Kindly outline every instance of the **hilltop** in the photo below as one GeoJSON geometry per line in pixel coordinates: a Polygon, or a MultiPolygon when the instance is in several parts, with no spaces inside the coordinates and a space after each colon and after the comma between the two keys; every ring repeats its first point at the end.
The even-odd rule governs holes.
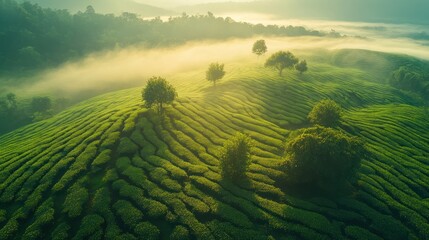
{"type": "Polygon", "coordinates": [[[429,239],[429,123],[420,99],[413,94],[401,91],[388,85],[379,70],[389,65],[393,70],[404,61],[418,61],[407,57],[345,49],[322,57],[307,54],[310,70],[302,75],[288,70],[281,78],[276,72],[262,67],[262,62],[256,59],[227,65],[227,76],[214,87],[204,79],[204,69],[177,74],[169,78],[179,92],[179,98],[161,118],[155,111],[142,108],[141,87],[108,93],[80,103],[49,119],[25,127],[0,137],[0,239],[224,239],[299,239],[429,239]],[[286,138],[291,131],[307,126],[307,114],[315,103],[324,98],[332,98],[346,110],[340,127],[349,134],[359,136],[365,140],[371,153],[362,163],[357,180],[350,192],[333,196],[299,196],[283,188],[277,180],[282,174],[279,168],[286,138]],[[254,139],[256,147],[246,183],[237,184],[222,180],[219,173],[218,150],[236,131],[246,132],[254,139]],[[336,60],[354,55],[363,57],[338,65],[336,60]],[[369,60],[376,56],[386,65],[376,66],[369,60]]]}

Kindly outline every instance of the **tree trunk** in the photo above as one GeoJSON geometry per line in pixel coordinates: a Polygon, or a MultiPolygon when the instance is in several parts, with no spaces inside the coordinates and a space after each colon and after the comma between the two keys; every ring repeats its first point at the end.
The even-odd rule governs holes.
{"type": "Polygon", "coordinates": [[[279,76],[282,76],[283,69],[279,69],[279,76]]]}
{"type": "Polygon", "coordinates": [[[163,102],[159,103],[158,109],[158,113],[161,114],[163,109],[163,104],[161,103],[163,102]]]}

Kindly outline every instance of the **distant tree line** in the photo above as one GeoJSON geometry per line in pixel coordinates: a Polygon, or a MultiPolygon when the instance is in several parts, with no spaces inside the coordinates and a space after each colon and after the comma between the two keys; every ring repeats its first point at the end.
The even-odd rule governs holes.
{"type": "Polygon", "coordinates": [[[230,18],[216,17],[212,14],[191,16],[184,14],[178,17],[172,17],[167,21],[163,21],[159,18],[148,20],[141,19],[134,13],[124,13],[118,17],[112,14],[99,14],[90,5],[85,11],[72,14],[65,10],[54,10],[42,7],[28,2],[18,3],[12,0],[0,0],[0,72],[14,73],[25,70],[35,70],[55,66],[69,60],[78,58],[97,51],[135,45],[144,45],[148,47],[164,46],[178,44],[193,40],[216,39],[224,39],[234,37],[249,37],[257,35],[292,36],[331,36],[331,34],[306,29],[302,27],[253,24],[237,22],[230,18]]]}
{"type": "Polygon", "coordinates": [[[45,96],[41,97],[33,97],[29,99],[21,100],[13,93],[9,93],[3,96],[0,96],[0,135],[6,133],[23,126],[33,122],[37,122],[51,117],[55,113],[60,111],[67,107],[68,103],[67,99],[56,99],[55,101],[50,98],[45,96]]]}
{"type": "Polygon", "coordinates": [[[420,69],[410,66],[400,66],[397,70],[393,71],[391,75],[389,80],[389,84],[394,87],[402,90],[415,93],[419,95],[423,100],[427,110],[429,107],[429,75],[426,70],[420,69]]]}

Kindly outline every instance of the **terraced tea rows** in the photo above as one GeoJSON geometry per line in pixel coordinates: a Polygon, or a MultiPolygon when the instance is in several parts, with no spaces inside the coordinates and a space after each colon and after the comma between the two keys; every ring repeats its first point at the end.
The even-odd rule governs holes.
{"type": "Polygon", "coordinates": [[[344,69],[313,63],[310,73],[300,76],[287,72],[288,77],[280,78],[273,72],[251,65],[231,66],[229,78],[214,88],[204,81],[201,73],[190,73],[176,76],[173,80],[181,98],[160,118],[154,111],[141,108],[140,89],[125,90],[97,97],[70,109],[48,120],[0,137],[0,239],[219,239],[266,239],[270,236],[276,239],[429,239],[429,134],[429,124],[422,108],[413,106],[413,98],[386,86],[367,81],[373,76],[351,69],[344,69]],[[342,125],[344,129],[365,139],[372,154],[370,158],[364,160],[353,195],[330,199],[318,197],[299,198],[281,190],[276,182],[282,173],[279,169],[284,141],[290,130],[306,126],[306,116],[315,102],[326,97],[334,99],[347,109],[342,125]],[[217,153],[224,141],[237,131],[248,133],[255,141],[254,157],[246,181],[240,184],[222,181],[218,167],[217,153]]]}

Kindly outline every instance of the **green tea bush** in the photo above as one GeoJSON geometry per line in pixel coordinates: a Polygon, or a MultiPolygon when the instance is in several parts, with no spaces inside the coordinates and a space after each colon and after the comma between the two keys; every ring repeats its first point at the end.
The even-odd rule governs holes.
{"type": "Polygon", "coordinates": [[[149,222],[142,222],[135,226],[134,231],[136,234],[140,239],[151,240],[155,240],[159,239],[160,231],[158,228],[149,222]]]}
{"type": "Polygon", "coordinates": [[[37,239],[42,237],[43,231],[43,227],[48,225],[52,223],[54,219],[54,216],[55,210],[53,209],[54,205],[52,199],[49,199],[43,203],[37,210],[35,214],[35,219],[33,223],[29,226],[26,229],[23,235],[23,239],[37,239]]]}
{"type": "Polygon", "coordinates": [[[92,215],[88,215],[83,218],[78,230],[76,234],[72,239],[74,240],[87,239],[91,236],[91,239],[101,239],[102,234],[103,230],[102,229],[102,225],[105,221],[102,217],[97,214],[90,214],[92,215]],[[95,233],[98,237],[93,237],[95,233]]]}
{"type": "Polygon", "coordinates": [[[132,155],[138,151],[138,146],[128,138],[126,137],[122,138],[121,138],[118,149],[119,154],[126,155],[132,155]]]}
{"type": "Polygon", "coordinates": [[[382,238],[360,227],[354,226],[347,226],[345,229],[345,231],[346,235],[354,239],[359,240],[357,239],[374,240],[382,240],[382,238]]]}
{"type": "Polygon", "coordinates": [[[96,157],[97,151],[98,141],[96,141],[87,146],[85,150],[79,155],[69,169],[62,177],[59,182],[55,184],[53,188],[55,192],[64,189],[78,174],[87,169],[87,167],[92,159],[96,157]]]}
{"type": "Polygon", "coordinates": [[[93,168],[94,167],[101,166],[105,164],[110,160],[112,152],[110,149],[105,149],[107,150],[103,150],[95,159],[92,163],[93,168]]]}
{"type": "Polygon", "coordinates": [[[7,220],[7,214],[6,210],[0,209],[0,223],[2,223],[7,220]]]}
{"type": "Polygon", "coordinates": [[[170,236],[170,240],[187,240],[191,239],[188,229],[186,227],[179,225],[177,226],[176,226],[170,236]]]}
{"type": "Polygon", "coordinates": [[[143,217],[143,213],[132,205],[130,202],[123,200],[119,200],[113,205],[113,209],[115,209],[115,211],[120,218],[128,227],[133,228],[141,221],[143,217]]]}
{"type": "Polygon", "coordinates": [[[13,239],[15,235],[19,228],[19,224],[17,220],[15,218],[11,218],[0,230],[0,239],[5,239],[5,240],[9,239],[13,239]]]}
{"type": "Polygon", "coordinates": [[[67,223],[63,222],[56,226],[52,232],[51,235],[52,240],[60,240],[69,239],[69,233],[68,233],[71,228],[67,223]]]}
{"type": "Polygon", "coordinates": [[[87,188],[83,187],[78,183],[76,183],[67,191],[67,195],[63,205],[63,212],[67,213],[69,217],[73,217],[72,218],[80,216],[83,209],[83,205],[87,202],[89,198],[89,194],[87,188]]]}

